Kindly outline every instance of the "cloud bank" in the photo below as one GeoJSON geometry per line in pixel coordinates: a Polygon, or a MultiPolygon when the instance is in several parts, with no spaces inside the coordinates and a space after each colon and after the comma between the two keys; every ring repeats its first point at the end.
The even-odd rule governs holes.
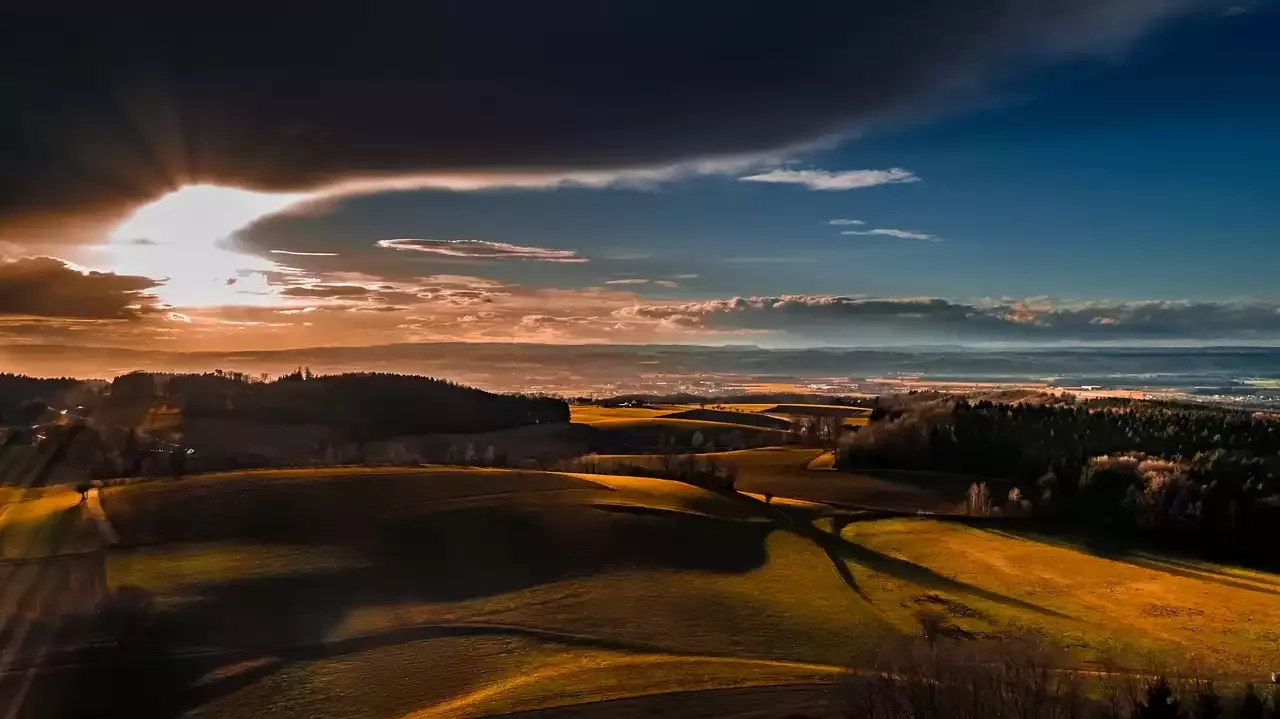
{"type": "Polygon", "coordinates": [[[154,310],[156,299],[146,291],[158,286],[160,282],[146,277],[80,271],[60,260],[46,256],[0,262],[0,317],[22,317],[100,320],[132,320],[154,310]]]}
{"type": "Polygon", "coordinates": [[[964,303],[938,298],[866,298],[862,297],[785,295],[726,299],[678,304],[640,304],[615,310],[614,317],[626,320],[653,321],[681,329],[725,332],[760,331],[810,338],[825,342],[846,342],[869,330],[916,333],[923,337],[979,341],[998,340],[1053,341],[1235,340],[1280,341],[1280,303],[1169,301],[1113,302],[998,301],[986,303],[964,303]]]}
{"type": "MultiPolygon", "coordinates": [[[[18,3],[0,28],[0,87],[6,88],[5,132],[0,133],[0,229],[31,232],[70,213],[118,213],[181,185],[204,183],[290,192],[411,177],[416,186],[490,186],[497,175],[542,187],[550,176],[611,183],[619,170],[682,166],[706,170],[722,158],[754,156],[852,132],[1007,66],[1024,67],[1078,53],[1115,50],[1160,22],[1200,6],[1225,7],[1214,0],[1081,0],[1057,2],[1018,0],[922,0],[905,4],[869,0],[780,6],[724,0],[526,3],[513,0],[429,3],[310,3],[303,13],[290,5],[230,0],[176,11],[160,0],[122,0],[103,13],[68,13],[56,3],[18,3]]],[[[876,176],[787,170],[748,176],[829,189],[861,187],[876,176]]]]}

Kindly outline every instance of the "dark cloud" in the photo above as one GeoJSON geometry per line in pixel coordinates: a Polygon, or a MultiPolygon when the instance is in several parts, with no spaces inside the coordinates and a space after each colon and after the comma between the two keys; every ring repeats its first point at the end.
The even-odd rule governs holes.
{"type": "Polygon", "coordinates": [[[95,272],[80,272],[58,259],[47,257],[35,257],[0,262],[0,317],[24,317],[113,320],[118,319],[135,319],[155,309],[155,298],[145,292],[159,285],[158,281],[145,277],[95,272]]]}
{"type": "Polygon", "coordinates": [[[846,340],[871,330],[930,336],[942,335],[969,340],[1206,340],[1211,339],[1280,340],[1280,305],[1273,303],[1224,303],[1179,301],[1062,303],[1047,301],[1000,302],[969,304],[934,298],[885,299],[831,296],[781,296],[741,298],[670,305],[636,305],[615,310],[612,315],[620,321],[652,321],[687,330],[776,332],[833,341],[846,340]]]}
{"type": "Polygon", "coordinates": [[[900,111],[911,102],[969,80],[996,63],[1051,57],[1123,43],[1160,20],[1211,0],[948,0],[749,3],[738,0],[600,2],[596,0],[440,0],[433,2],[225,2],[176,5],[166,0],[124,0],[70,11],[60,3],[15,3],[0,25],[0,78],[5,108],[0,124],[0,224],[68,210],[88,212],[130,204],[177,185],[199,181],[272,189],[301,188],[377,174],[553,171],[651,166],[691,159],[756,153],[812,141],[900,111]]]}

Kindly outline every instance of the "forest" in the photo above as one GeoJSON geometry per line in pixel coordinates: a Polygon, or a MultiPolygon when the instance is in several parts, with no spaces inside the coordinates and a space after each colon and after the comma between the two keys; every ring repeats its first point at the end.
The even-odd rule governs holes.
{"type": "Polygon", "coordinates": [[[348,440],[360,442],[397,436],[437,432],[474,433],[494,431],[531,424],[569,422],[568,404],[560,399],[542,396],[497,394],[439,379],[409,375],[374,373],[316,375],[303,368],[275,379],[254,378],[238,373],[219,372],[196,375],[156,375],[136,373],[117,378],[111,387],[110,405],[136,405],[157,395],[188,418],[205,417],[243,418],[265,423],[322,425],[339,430],[348,440]]]}
{"type": "Polygon", "coordinates": [[[7,373],[0,373],[0,424],[29,424],[35,422],[45,410],[45,403],[51,402],[63,395],[74,391],[83,384],[80,380],[69,378],[36,378],[7,373]]]}
{"type": "Polygon", "coordinates": [[[1060,517],[1086,527],[1138,534],[1199,551],[1272,560],[1280,559],[1280,421],[1273,416],[1219,408],[1135,401],[1077,401],[1070,397],[1008,403],[988,401],[971,402],[963,398],[931,393],[881,398],[868,425],[842,442],[836,466],[851,471],[885,468],[939,471],[987,479],[976,504],[971,498],[969,511],[980,514],[990,511],[1060,517]]]}

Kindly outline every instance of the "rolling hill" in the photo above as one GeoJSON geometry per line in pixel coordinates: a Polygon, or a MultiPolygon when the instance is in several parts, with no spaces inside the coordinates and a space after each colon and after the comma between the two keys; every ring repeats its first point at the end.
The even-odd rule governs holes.
{"type": "MultiPolygon", "coordinates": [[[[37,627],[6,661],[19,671],[0,676],[0,700],[20,691],[72,716],[83,714],[324,717],[485,716],[578,705],[575,716],[613,716],[654,707],[643,698],[671,692],[710,711],[791,697],[805,707],[838,700],[832,688],[859,651],[916,630],[920,611],[937,610],[954,630],[975,636],[1038,631],[1086,664],[1112,652],[1173,657],[1202,641],[1204,659],[1236,674],[1280,660],[1268,630],[1280,622],[1280,580],[1272,575],[1165,558],[1097,555],[1080,546],[998,527],[918,519],[879,519],[809,504],[714,492],[660,479],[451,467],[395,468],[356,467],[238,472],[116,484],[81,506],[73,493],[45,488],[20,510],[12,497],[0,519],[0,535],[31,547],[0,590],[6,627],[37,627]],[[28,597],[54,595],[59,587],[92,586],[99,605],[94,611],[32,604],[28,597]],[[99,503],[119,542],[92,541],[99,503]],[[60,669],[35,669],[36,651],[60,669]],[[1099,599],[1102,586],[1121,601],[1099,599]]],[[[800,469],[811,449],[732,453],[746,470],[790,463],[818,481],[836,481],[836,473],[800,469]]]]}

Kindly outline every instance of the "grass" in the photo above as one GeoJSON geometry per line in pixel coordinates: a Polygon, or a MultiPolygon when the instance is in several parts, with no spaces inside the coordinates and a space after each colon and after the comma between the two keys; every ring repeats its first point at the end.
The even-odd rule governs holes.
{"type": "Polygon", "coordinates": [[[570,405],[570,411],[571,421],[590,424],[606,420],[623,419],[641,419],[655,417],[677,410],[673,407],[656,408],[652,407],[608,407],[593,405],[570,405]]]}
{"type": "MultiPolygon", "coordinates": [[[[826,450],[793,446],[775,446],[733,451],[698,454],[699,459],[734,467],[737,473],[736,489],[753,494],[789,497],[810,502],[823,502],[903,511],[954,512],[963,507],[965,493],[973,478],[927,473],[892,472],[888,473],[849,473],[833,471],[834,453],[826,450]]],[[[611,467],[636,466],[657,471],[663,467],[664,456],[655,454],[628,455],[624,454],[605,454],[594,456],[602,472],[611,467]]]]}
{"type": "Polygon", "coordinates": [[[203,586],[213,585],[232,577],[245,580],[284,575],[296,575],[363,566],[367,562],[361,554],[325,545],[285,544],[259,544],[244,542],[227,541],[223,542],[188,542],[139,547],[111,552],[107,555],[106,570],[109,584],[114,587],[127,586],[141,587],[163,599],[179,599],[203,586]]]}
{"type": "Polygon", "coordinates": [[[592,424],[603,440],[603,446],[615,451],[654,451],[664,447],[691,448],[698,439],[703,447],[709,442],[719,446],[741,446],[745,444],[776,444],[785,440],[787,434],[783,431],[767,429],[743,424],[661,417],[636,419],[608,419],[597,421],[592,424]]]}
{"type": "Polygon", "coordinates": [[[0,559],[27,559],[54,556],[58,554],[90,551],[98,547],[99,541],[95,529],[83,518],[78,494],[65,487],[50,487],[32,490],[4,492],[7,496],[0,506],[0,559]]]}
{"type": "Polygon", "coordinates": [[[464,639],[449,638],[378,649],[338,658],[286,665],[257,684],[201,707],[201,716],[228,717],[271,715],[285,717],[410,717],[415,718],[488,716],[646,694],[655,687],[677,686],[689,689],[713,689],[829,679],[836,676],[829,667],[789,663],[739,660],[601,650],[573,650],[526,640],[496,638],[464,639]],[[368,670],[363,679],[365,692],[333,692],[333,686],[350,686],[353,666],[368,670]],[[442,654],[451,661],[439,661],[442,654]]]}
{"type": "Polygon", "coordinates": [[[718,410],[707,408],[695,408],[662,415],[665,419],[681,419],[742,425],[768,429],[788,431],[792,429],[792,421],[782,418],[758,413],[738,412],[718,410]]]}
{"type": "Polygon", "coordinates": [[[1080,548],[947,522],[919,519],[900,519],[851,524],[843,533],[848,540],[891,559],[878,566],[893,567],[899,561],[928,570],[909,573],[880,571],[873,561],[863,587],[877,605],[894,608],[895,622],[901,626],[911,623],[910,613],[924,605],[942,611],[962,630],[980,634],[996,631],[1027,630],[1048,636],[1074,650],[1083,661],[1117,651],[1134,666],[1143,666],[1148,654],[1179,667],[1195,663],[1242,672],[1256,679],[1280,664],[1280,576],[1200,562],[1188,562],[1146,555],[1102,558],[1080,548]],[[1046,610],[1039,611],[999,602],[933,579],[937,576],[1046,610]]]}
{"type": "Polygon", "coordinates": [[[352,467],[238,471],[193,476],[178,481],[164,480],[120,484],[102,489],[102,505],[126,545],[179,541],[237,541],[250,538],[300,537],[307,542],[321,541],[334,533],[372,531],[380,524],[408,520],[430,505],[463,506],[482,497],[507,495],[527,501],[536,501],[541,493],[571,491],[591,493],[608,492],[601,485],[566,475],[542,472],[433,466],[429,467],[352,467]]]}
{"type": "MultiPolygon", "coordinates": [[[[764,503],[657,479],[439,467],[399,471],[369,468],[240,472],[116,486],[104,491],[104,506],[124,541],[106,554],[108,583],[148,597],[156,652],[203,651],[189,659],[165,659],[161,669],[104,676],[106,695],[164,706],[167,691],[203,716],[483,716],[663,692],[830,681],[857,651],[916,629],[920,611],[942,612],[950,630],[970,636],[1034,630],[1088,662],[1112,651],[1153,650],[1173,659],[1194,651],[1205,661],[1240,672],[1279,664],[1280,576],[1147,556],[1116,562],[1077,548],[936,520],[904,519],[853,522],[836,538],[830,519],[803,502],[764,503]]],[[[858,487],[857,476],[802,469],[820,450],[772,448],[716,454],[762,482],[786,469],[799,482],[858,487]]]]}
{"type": "MultiPolygon", "coordinates": [[[[698,455],[701,459],[730,465],[741,471],[801,467],[824,452],[819,449],[790,446],[773,446],[731,451],[702,453],[698,455]]],[[[660,468],[664,460],[664,454],[645,454],[637,455],[617,454],[611,455],[603,454],[595,456],[597,460],[603,463],[617,462],[654,469],[660,468]]]]}
{"type": "Polygon", "coordinates": [[[601,419],[592,425],[600,429],[662,429],[681,434],[691,434],[696,431],[713,432],[717,433],[743,429],[757,431],[762,429],[753,425],[715,421],[691,419],[671,418],[662,415],[644,418],[601,419]]]}
{"type": "Polygon", "coordinates": [[[849,591],[820,549],[801,536],[778,531],[761,503],[728,497],[679,483],[642,478],[438,468],[411,472],[323,471],[246,472],[120,485],[105,490],[104,504],[125,544],[108,552],[107,578],[113,588],[131,587],[147,596],[167,650],[238,648],[227,659],[175,680],[180,686],[224,686],[201,699],[202,715],[389,716],[424,710],[424,716],[468,716],[553,706],[572,700],[609,699],[659,691],[829,680],[854,646],[887,630],[874,610],[849,591]],[[356,499],[357,486],[371,499],[356,499]]]}

